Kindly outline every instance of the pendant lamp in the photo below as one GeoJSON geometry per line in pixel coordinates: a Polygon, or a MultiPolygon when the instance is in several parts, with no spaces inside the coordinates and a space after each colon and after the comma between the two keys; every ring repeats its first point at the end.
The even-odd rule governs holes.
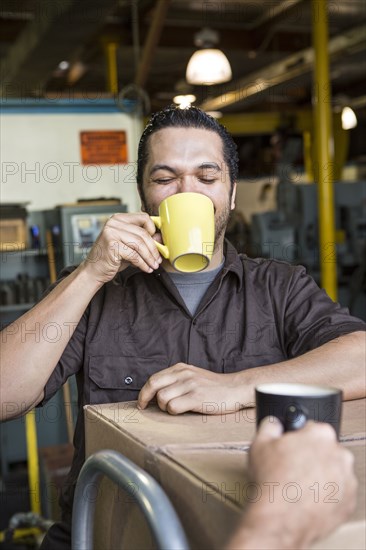
{"type": "Polygon", "coordinates": [[[217,84],[229,81],[232,77],[232,73],[230,64],[224,53],[219,49],[213,47],[219,42],[219,36],[217,32],[207,28],[205,28],[195,35],[195,45],[202,48],[194,52],[188,63],[186,71],[186,79],[188,83],[196,85],[210,85],[217,84]]]}

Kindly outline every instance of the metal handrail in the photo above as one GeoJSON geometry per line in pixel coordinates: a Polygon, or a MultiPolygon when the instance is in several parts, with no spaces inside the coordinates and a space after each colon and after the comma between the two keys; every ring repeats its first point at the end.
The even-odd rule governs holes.
{"type": "Polygon", "coordinates": [[[173,550],[189,550],[189,546],[183,529],[179,519],[168,497],[154,478],[128,459],[116,451],[104,450],[97,452],[88,458],[81,469],[76,486],[74,499],[72,521],[72,550],[93,550],[93,526],[96,498],[90,498],[90,490],[96,491],[103,476],[106,476],[122,488],[135,499],[141,509],[156,540],[158,549],[173,550]]]}

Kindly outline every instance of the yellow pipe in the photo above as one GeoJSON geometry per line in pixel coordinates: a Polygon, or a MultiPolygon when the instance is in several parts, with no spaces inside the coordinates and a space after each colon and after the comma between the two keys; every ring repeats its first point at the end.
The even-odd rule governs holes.
{"type": "Polygon", "coordinates": [[[117,95],[118,91],[118,81],[117,58],[117,52],[118,44],[115,42],[108,42],[105,44],[105,48],[107,60],[107,84],[108,90],[112,95],[117,95]]]}
{"type": "MultiPolygon", "coordinates": [[[[14,530],[11,537],[11,542],[22,542],[27,543],[23,540],[32,537],[34,540],[42,534],[42,530],[37,527],[30,527],[26,528],[19,528],[14,530]]],[[[2,531],[0,534],[0,543],[4,542],[5,540],[6,531],[2,531]]]]}
{"type": "Polygon", "coordinates": [[[313,34],[313,44],[315,52],[314,83],[314,99],[315,107],[314,111],[317,159],[317,168],[314,173],[318,187],[319,242],[321,278],[322,286],[333,300],[337,300],[337,279],[336,246],[334,208],[334,193],[333,186],[331,144],[332,137],[331,128],[331,97],[329,77],[328,30],[328,4],[326,0],[312,0],[313,34]]]}
{"type": "Polygon", "coordinates": [[[39,471],[36,424],[35,417],[35,409],[26,414],[25,420],[27,452],[28,466],[28,476],[30,497],[31,511],[39,514],[41,513],[40,496],[39,471]]]}
{"type": "Polygon", "coordinates": [[[314,182],[313,170],[312,153],[312,149],[311,132],[307,130],[303,132],[303,147],[304,161],[304,165],[306,176],[308,182],[314,182]]]}

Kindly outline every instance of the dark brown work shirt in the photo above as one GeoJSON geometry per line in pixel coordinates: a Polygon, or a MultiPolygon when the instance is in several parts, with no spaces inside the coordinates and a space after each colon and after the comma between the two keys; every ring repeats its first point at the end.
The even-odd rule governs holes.
{"type": "MultiPolygon", "coordinates": [[[[194,316],[190,314],[168,274],[162,268],[149,275],[133,267],[129,267],[100,289],[91,301],[45,388],[45,397],[41,405],[47,402],[72,374],[76,374],[79,402],[79,413],[74,439],[75,457],[62,500],[67,518],[71,509],[74,483],[85,458],[83,405],[136,400],[140,390],[151,374],[180,362],[187,363],[219,373],[230,373],[280,362],[298,356],[339,336],[358,330],[366,330],[365,323],[349,315],[347,310],[332,302],[301,266],[292,266],[284,262],[264,259],[251,259],[239,253],[227,242],[225,248],[225,264],[203,297],[194,316]]],[[[70,273],[73,267],[63,271],[63,277],[70,273]]]]}

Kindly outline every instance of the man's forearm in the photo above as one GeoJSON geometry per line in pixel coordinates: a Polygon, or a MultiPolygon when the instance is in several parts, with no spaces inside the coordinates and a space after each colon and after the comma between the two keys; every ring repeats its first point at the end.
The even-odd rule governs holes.
{"type": "Polygon", "coordinates": [[[31,310],[3,330],[1,334],[1,354],[0,358],[1,398],[0,419],[5,419],[18,416],[20,409],[24,412],[39,402],[43,394],[43,389],[91,299],[101,285],[90,281],[82,265],[60,283],[56,288],[31,310]],[[13,408],[6,405],[12,404],[13,408]]]}
{"type": "Polygon", "coordinates": [[[337,338],[296,358],[276,364],[245,370],[233,375],[238,394],[241,395],[241,402],[244,406],[248,403],[254,404],[254,387],[261,383],[280,382],[313,384],[337,387],[343,390],[343,396],[345,400],[361,398],[365,397],[366,332],[355,332],[337,338]]]}
{"type": "Polygon", "coordinates": [[[235,373],[216,373],[193,365],[178,363],[151,376],[141,390],[138,399],[138,407],[144,410],[152,399],[156,398],[160,408],[172,414],[180,414],[187,411],[201,412],[205,414],[222,414],[224,405],[225,414],[254,405],[255,397],[255,387],[262,383],[279,382],[311,384],[336,387],[341,389],[346,400],[365,397],[365,332],[355,332],[336,339],[297,358],[275,364],[252,368],[235,373]]]}

